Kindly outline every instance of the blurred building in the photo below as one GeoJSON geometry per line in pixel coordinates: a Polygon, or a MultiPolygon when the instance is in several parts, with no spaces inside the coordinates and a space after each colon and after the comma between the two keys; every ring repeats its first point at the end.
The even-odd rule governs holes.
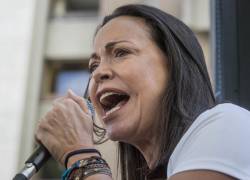
{"type": "MultiPolygon", "coordinates": [[[[107,0],[27,0],[19,1],[16,0],[8,2],[2,2],[0,8],[0,92],[1,103],[0,104],[0,128],[2,135],[0,138],[0,154],[2,162],[0,165],[2,170],[1,179],[10,179],[18,169],[20,169],[26,159],[32,151],[34,147],[34,132],[38,119],[49,110],[52,102],[55,97],[65,94],[67,89],[71,88],[81,96],[84,92],[88,75],[87,69],[88,57],[92,51],[92,42],[95,29],[103,16],[108,14],[121,5],[131,3],[141,3],[157,7],[181,19],[194,30],[202,45],[211,77],[213,80],[212,63],[210,56],[209,34],[210,30],[209,5],[209,0],[125,0],[121,1],[107,0]]],[[[112,169],[116,172],[116,151],[115,146],[112,142],[108,142],[98,147],[102,152],[111,165],[112,169]]],[[[47,165],[35,179],[49,179],[59,177],[60,171],[63,167],[57,166],[55,162],[51,161],[47,165]]]]}

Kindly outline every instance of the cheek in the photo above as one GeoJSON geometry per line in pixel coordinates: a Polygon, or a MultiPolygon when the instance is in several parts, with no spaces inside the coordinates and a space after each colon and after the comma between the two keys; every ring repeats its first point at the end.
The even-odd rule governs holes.
{"type": "Polygon", "coordinates": [[[146,64],[147,65],[142,65],[139,67],[138,68],[134,68],[134,71],[131,71],[130,75],[129,73],[130,78],[130,82],[133,82],[130,84],[133,84],[137,91],[140,91],[144,93],[149,92],[154,93],[151,95],[155,95],[161,93],[158,91],[161,91],[163,84],[166,84],[164,76],[166,75],[164,73],[161,77],[160,75],[162,72],[155,69],[146,64]]]}
{"type": "Polygon", "coordinates": [[[143,111],[144,113],[144,110],[148,112],[155,107],[158,107],[159,103],[160,102],[165,90],[165,86],[167,85],[167,72],[164,66],[155,66],[155,64],[149,63],[145,63],[144,65],[139,68],[138,69],[133,78],[136,89],[135,90],[139,95],[143,111]],[[139,71],[141,73],[136,73],[139,71]]]}
{"type": "Polygon", "coordinates": [[[142,62],[141,64],[139,59],[133,59],[134,63],[130,61],[129,63],[125,64],[120,68],[119,69],[119,73],[117,73],[120,77],[123,82],[125,82],[129,88],[136,91],[140,91],[145,88],[148,88],[149,83],[152,79],[150,71],[151,71],[147,64],[143,63],[142,62]],[[124,68],[125,67],[127,68],[124,68]]]}

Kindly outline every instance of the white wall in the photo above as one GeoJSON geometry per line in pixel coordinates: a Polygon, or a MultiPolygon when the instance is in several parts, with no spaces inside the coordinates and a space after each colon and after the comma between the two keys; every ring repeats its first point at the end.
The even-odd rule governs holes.
{"type": "Polygon", "coordinates": [[[92,51],[92,45],[94,33],[98,23],[96,16],[92,18],[88,17],[84,18],[61,18],[53,19],[48,22],[47,34],[45,48],[45,55],[48,59],[53,60],[57,60],[68,59],[66,60],[75,59],[81,59],[88,58],[92,51]]]}
{"type": "Polygon", "coordinates": [[[1,179],[11,179],[15,172],[18,159],[19,146],[22,118],[24,106],[27,73],[29,60],[31,36],[34,8],[34,0],[17,0],[7,1],[1,0],[0,3],[0,134],[0,157],[1,161],[0,165],[1,173],[1,179]]]}

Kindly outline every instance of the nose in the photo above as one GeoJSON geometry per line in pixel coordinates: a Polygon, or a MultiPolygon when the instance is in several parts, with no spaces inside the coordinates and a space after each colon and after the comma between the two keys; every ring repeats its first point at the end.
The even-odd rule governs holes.
{"type": "Polygon", "coordinates": [[[112,79],[113,77],[113,72],[110,66],[111,65],[109,65],[106,63],[100,63],[97,69],[93,72],[92,77],[94,79],[96,83],[101,82],[112,79]]]}

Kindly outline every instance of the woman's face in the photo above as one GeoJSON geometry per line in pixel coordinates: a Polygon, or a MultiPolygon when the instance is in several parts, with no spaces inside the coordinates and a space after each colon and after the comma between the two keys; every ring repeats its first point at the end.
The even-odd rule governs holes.
{"type": "Polygon", "coordinates": [[[120,16],[110,21],[99,30],[94,41],[94,52],[91,56],[89,66],[92,72],[89,89],[90,98],[94,106],[99,119],[103,122],[105,128],[110,139],[127,142],[140,141],[150,136],[156,131],[156,118],[161,100],[167,83],[167,76],[166,57],[152,39],[149,33],[149,29],[141,18],[125,16],[120,16]]]}

